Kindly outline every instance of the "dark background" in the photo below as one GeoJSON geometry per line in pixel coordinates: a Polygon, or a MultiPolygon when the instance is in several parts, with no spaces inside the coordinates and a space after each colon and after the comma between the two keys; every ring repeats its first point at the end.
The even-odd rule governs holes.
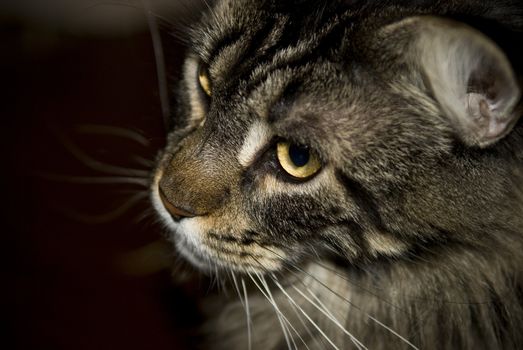
{"type": "MultiPolygon", "coordinates": [[[[139,169],[146,175],[165,138],[165,132],[153,44],[142,2],[91,2],[84,0],[57,0],[40,2],[26,0],[0,5],[1,134],[2,160],[2,221],[1,238],[3,275],[1,285],[3,332],[6,337],[0,344],[1,349],[186,349],[190,347],[193,328],[198,322],[198,297],[206,289],[181,269],[170,269],[173,258],[172,248],[162,242],[162,227],[157,223],[146,196],[146,188],[135,184],[115,183],[115,167],[139,169]],[[130,139],[137,132],[140,136],[138,142],[130,139]]],[[[176,80],[184,49],[173,37],[171,24],[186,18],[188,9],[196,19],[200,9],[189,0],[182,9],[178,0],[152,3],[162,34],[169,82],[176,80]]]]}

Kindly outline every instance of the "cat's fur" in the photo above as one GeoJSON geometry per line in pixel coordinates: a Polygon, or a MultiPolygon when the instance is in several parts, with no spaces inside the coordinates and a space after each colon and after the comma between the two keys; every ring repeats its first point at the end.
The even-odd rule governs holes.
{"type": "Polygon", "coordinates": [[[152,188],[154,205],[165,221],[179,252],[195,265],[225,277],[233,270],[239,291],[248,295],[251,326],[248,332],[244,307],[238,300],[214,305],[207,328],[207,345],[216,349],[246,349],[250,335],[253,349],[309,348],[428,349],[523,349],[523,133],[521,91],[521,52],[514,48],[522,45],[523,9],[517,1],[336,1],[218,0],[191,32],[191,48],[185,66],[173,131],[159,163],[152,188]],[[281,139],[309,146],[319,154],[324,168],[305,183],[289,179],[277,164],[273,141],[281,139]],[[198,86],[198,65],[208,65],[212,84],[212,97],[208,99],[198,86]],[[160,188],[170,203],[196,215],[182,219],[170,217],[159,197],[160,188]]]}

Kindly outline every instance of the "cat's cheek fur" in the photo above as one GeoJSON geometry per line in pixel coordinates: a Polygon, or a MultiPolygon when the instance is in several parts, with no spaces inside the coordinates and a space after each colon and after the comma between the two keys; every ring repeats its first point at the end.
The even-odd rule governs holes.
{"type": "Polygon", "coordinates": [[[288,194],[290,193],[298,195],[309,195],[318,193],[325,189],[325,184],[328,184],[335,180],[332,169],[323,169],[313,178],[304,182],[284,182],[282,181],[272,174],[267,174],[260,180],[259,184],[258,195],[263,198],[268,198],[280,194],[288,194]]]}
{"type": "Polygon", "coordinates": [[[163,175],[163,171],[159,169],[154,177],[151,189],[151,200],[164,225],[168,231],[168,238],[173,241],[177,250],[184,258],[203,271],[212,272],[216,267],[247,272],[255,272],[278,271],[287,255],[284,251],[277,247],[273,246],[252,245],[243,238],[244,234],[249,231],[248,222],[240,217],[228,218],[218,215],[206,217],[187,218],[177,221],[173,219],[162,203],[159,192],[159,181],[163,175]]]}
{"type": "Polygon", "coordinates": [[[367,220],[365,209],[353,201],[354,193],[346,193],[346,189],[341,186],[335,170],[332,166],[327,165],[318,175],[309,181],[302,183],[285,182],[271,174],[266,174],[257,183],[257,190],[251,212],[258,213],[258,218],[252,219],[263,226],[265,222],[273,222],[275,232],[290,232],[283,238],[287,243],[287,247],[292,250],[292,256],[308,256],[308,246],[313,241],[324,239],[331,242],[336,242],[336,247],[343,247],[339,253],[354,262],[364,256],[375,258],[382,256],[393,257],[399,257],[409,248],[409,244],[389,233],[382,232],[367,220]],[[273,211],[271,207],[278,206],[277,202],[281,196],[298,196],[302,202],[323,207],[323,216],[327,220],[317,227],[312,224],[316,220],[308,216],[313,215],[307,208],[300,209],[298,202],[295,206],[289,205],[286,209],[273,211]],[[322,203],[313,204],[313,198],[323,198],[322,203]]]}
{"type": "MultiPolygon", "coordinates": [[[[201,218],[193,218],[191,219],[184,219],[176,224],[176,230],[172,233],[171,237],[180,255],[204,272],[214,272],[217,268],[234,270],[243,272],[262,273],[268,271],[276,271],[281,268],[279,259],[276,257],[269,257],[264,248],[260,247],[239,247],[237,243],[232,243],[220,238],[231,237],[229,233],[218,234],[212,232],[208,220],[201,218]]],[[[282,251],[274,247],[270,250],[278,250],[275,254],[285,256],[282,251]]]]}

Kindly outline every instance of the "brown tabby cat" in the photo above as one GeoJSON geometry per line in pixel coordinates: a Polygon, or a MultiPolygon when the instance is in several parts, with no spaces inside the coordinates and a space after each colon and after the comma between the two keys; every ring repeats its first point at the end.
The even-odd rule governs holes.
{"type": "Polygon", "coordinates": [[[229,277],[241,300],[215,303],[208,316],[206,347],[218,349],[523,349],[523,124],[519,119],[521,114],[523,6],[517,1],[477,1],[217,0],[190,32],[192,46],[186,58],[173,130],[158,165],[152,186],[152,199],[179,253],[200,269],[229,277]]]}

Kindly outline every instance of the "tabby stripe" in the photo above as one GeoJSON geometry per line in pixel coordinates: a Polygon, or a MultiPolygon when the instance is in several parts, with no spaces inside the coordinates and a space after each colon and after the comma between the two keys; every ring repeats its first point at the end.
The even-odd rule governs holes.
{"type": "Polygon", "coordinates": [[[207,244],[215,251],[210,254],[216,253],[220,258],[220,255],[227,255],[236,256],[242,258],[250,257],[250,258],[263,260],[277,263],[281,262],[280,257],[270,257],[260,254],[254,254],[249,252],[243,251],[239,252],[233,249],[229,249],[223,246],[211,243],[207,244]]]}
{"type": "Polygon", "coordinates": [[[202,56],[205,57],[207,64],[211,65],[214,58],[218,56],[219,53],[229,47],[236,45],[242,38],[242,33],[238,31],[239,32],[232,32],[229,34],[225,35],[218,41],[214,44],[211,45],[212,49],[205,52],[201,52],[202,56]]]}
{"type": "Polygon", "coordinates": [[[338,171],[336,176],[345,187],[360,210],[360,213],[365,215],[369,218],[371,223],[375,225],[377,229],[383,232],[388,232],[384,224],[379,211],[377,202],[373,195],[360,183],[357,180],[353,179],[338,171]]]}
{"type": "Polygon", "coordinates": [[[254,231],[244,231],[241,238],[226,234],[219,234],[212,231],[207,233],[209,237],[218,241],[229,243],[235,243],[241,245],[247,246],[255,244],[262,247],[269,246],[273,246],[277,248],[283,248],[284,245],[264,239],[256,239],[254,238],[260,235],[254,231]]]}
{"type": "Polygon", "coordinates": [[[288,68],[292,69],[304,66],[312,61],[321,57],[333,47],[341,46],[332,43],[342,42],[345,32],[345,28],[339,25],[345,21],[341,21],[333,23],[328,23],[322,34],[317,38],[316,42],[309,43],[305,40],[287,45],[284,47],[280,47],[266,60],[259,63],[252,71],[265,72],[255,77],[251,77],[246,87],[248,96],[254,90],[263,82],[267,80],[269,75],[275,71],[288,68]],[[273,57],[290,50],[291,54],[286,57],[282,57],[282,59],[275,63],[273,57]],[[301,52],[296,53],[296,48],[301,45],[307,47],[301,52]]]}

